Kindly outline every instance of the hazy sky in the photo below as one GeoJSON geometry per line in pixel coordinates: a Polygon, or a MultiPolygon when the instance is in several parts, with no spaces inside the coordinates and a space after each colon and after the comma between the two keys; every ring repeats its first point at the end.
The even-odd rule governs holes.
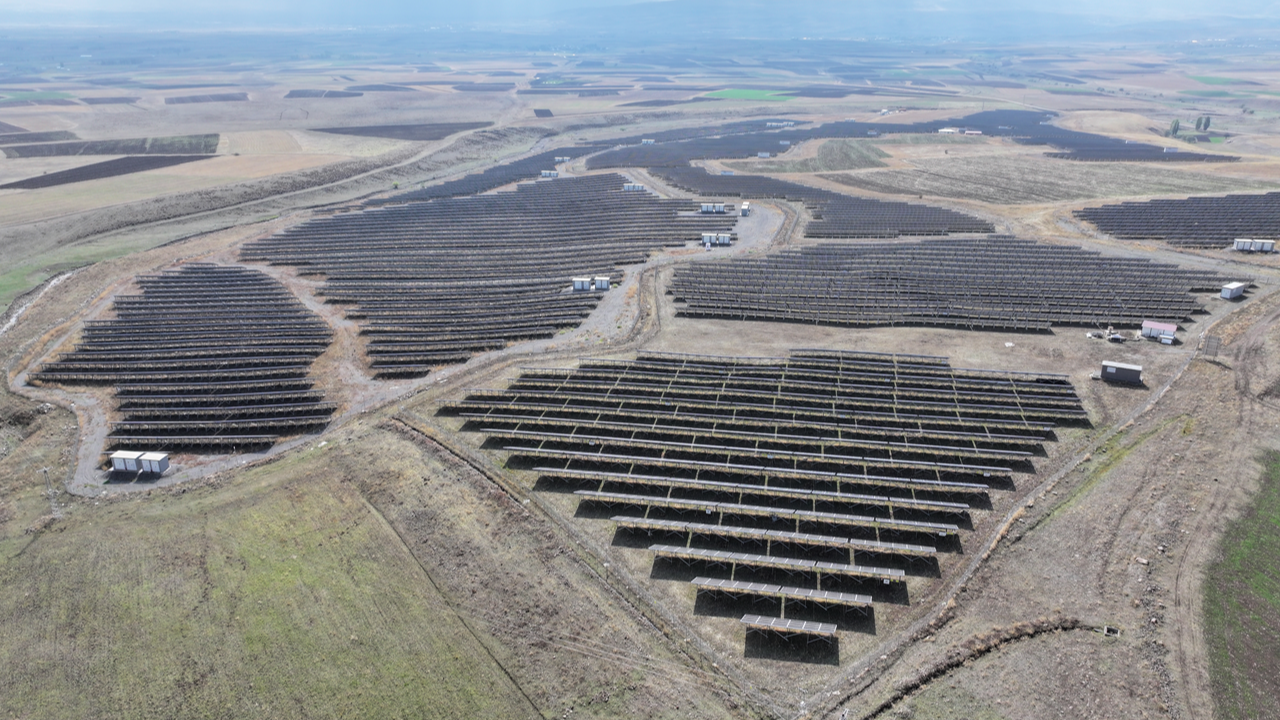
{"type": "MultiPolygon", "coordinates": [[[[663,0],[474,0],[442,2],[438,0],[387,0],[375,3],[358,3],[347,0],[184,0],[178,4],[171,0],[0,0],[0,22],[21,21],[37,15],[54,24],[93,22],[142,14],[153,14],[175,19],[214,20],[220,25],[262,21],[295,23],[302,26],[399,22],[418,25],[427,24],[515,22],[531,18],[572,19],[573,9],[658,2],[663,0]]],[[[839,0],[840,10],[873,13],[904,11],[963,14],[974,11],[1064,13],[1127,21],[1171,19],[1212,16],[1280,18],[1280,0],[1076,0],[1072,2],[1033,0],[910,0],[906,3],[890,0],[839,0]]],[[[766,5],[789,14],[820,13],[835,0],[795,0],[759,3],[746,0],[747,5],[766,5]]],[[[666,0],[672,12],[679,13],[682,6],[702,4],[708,0],[666,0]]]]}

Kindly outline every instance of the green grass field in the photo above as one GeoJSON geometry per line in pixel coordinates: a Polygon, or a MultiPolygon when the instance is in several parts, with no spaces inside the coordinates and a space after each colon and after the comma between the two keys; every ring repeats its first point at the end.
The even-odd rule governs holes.
{"type": "Polygon", "coordinates": [[[1213,98],[1248,98],[1253,96],[1249,94],[1235,93],[1223,90],[1184,90],[1179,92],[1179,94],[1198,97],[1213,98]]]}
{"type": "Polygon", "coordinates": [[[1275,699],[1280,696],[1280,573],[1276,572],[1280,565],[1280,453],[1266,456],[1261,490],[1252,507],[1226,529],[1220,556],[1207,572],[1205,582],[1205,630],[1210,650],[1210,675],[1219,717],[1224,719],[1278,717],[1275,699]]]}
{"type": "Polygon", "coordinates": [[[726,89],[707,93],[703,96],[707,97],[725,99],[752,100],[762,101],[781,102],[793,99],[791,96],[780,95],[777,91],[772,91],[745,89],[726,89]]]}
{"type": "Polygon", "coordinates": [[[231,718],[235,717],[380,718],[527,717],[538,714],[445,601],[410,552],[354,486],[326,468],[326,449],[312,449],[239,477],[233,485],[94,507],[82,505],[33,539],[12,526],[0,539],[0,662],[0,716],[28,718],[231,718]]]}
{"type": "Polygon", "coordinates": [[[1203,84],[1212,85],[1224,85],[1249,84],[1249,81],[1231,78],[1216,76],[1187,76],[1191,79],[1203,84]]]}
{"type": "Polygon", "coordinates": [[[5,91],[6,99],[24,101],[59,99],[65,99],[75,97],[69,93],[53,91],[5,91]]]}

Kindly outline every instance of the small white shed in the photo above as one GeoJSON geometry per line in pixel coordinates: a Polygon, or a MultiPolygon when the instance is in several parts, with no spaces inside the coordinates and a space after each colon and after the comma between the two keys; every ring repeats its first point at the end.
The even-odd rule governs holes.
{"type": "Polygon", "coordinates": [[[642,145],[652,145],[656,143],[656,139],[642,139],[641,142],[642,145]]]}
{"type": "Polygon", "coordinates": [[[143,453],[139,459],[141,464],[140,468],[141,472],[148,473],[161,474],[165,472],[170,466],[168,453],[150,452],[148,453],[143,453]]]}
{"type": "Polygon", "coordinates": [[[1142,336],[1146,338],[1150,338],[1159,340],[1169,345],[1176,336],[1177,324],[1165,323],[1149,320],[1144,320],[1142,327],[1142,336]]]}
{"type": "Polygon", "coordinates": [[[594,278],[594,289],[598,291],[608,291],[611,287],[611,278],[607,276],[598,276],[594,278]]]}
{"type": "Polygon", "coordinates": [[[1242,296],[1246,286],[1244,282],[1232,282],[1222,286],[1220,298],[1227,299],[1234,299],[1242,296]]]}
{"type": "Polygon", "coordinates": [[[134,472],[140,470],[140,459],[143,455],[143,452],[118,450],[112,453],[110,457],[113,471],[134,472]]]}
{"type": "Polygon", "coordinates": [[[574,291],[588,291],[592,289],[592,278],[588,277],[572,278],[573,288],[574,291]]]}
{"type": "Polygon", "coordinates": [[[742,204],[740,209],[742,217],[746,217],[750,215],[750,202],[745,200],[742,204]]]}
{"type": "Polygon", "coordinates": [[[1270,253],[1274,251],[1275,240],[1261,239],[1238,238],[1234,240],[1234,248],[1236,251],[1253,252],[1261,252],[1270,253]]]}
{"type": "Polygon", "coordinates": [[[541,171],[541,178],[558,178],[558,171],[552,170],[545,170],[541,171]]]}

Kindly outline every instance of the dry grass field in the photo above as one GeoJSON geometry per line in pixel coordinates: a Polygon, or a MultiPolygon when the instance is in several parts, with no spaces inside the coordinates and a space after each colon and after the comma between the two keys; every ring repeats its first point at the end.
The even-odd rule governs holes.
{"type": "MultiPolygon", "coordinates": [[[[0,389],[0,665],[0,715],[8,717],[170,717],[917,718],[1274,718],[1276,648],[1274,427],[1280,423],[1280,292],[1275,262],[1094,239],[1060,218],[1077,202],[1276,188],[1278,142],[1264,106],[1256,117],[1214,99],[1173,95],[1221,72],[1187,64],[1111,77],[1110,69],[1157,58],[1138,53],[1014,58],[1002,77],[1027,88],[965,86],[954,73],[971,59],[938,60],[936,80],[962,93],[949,97],[877,95],[768,101],[751,96],[665,107],[619,107],[627,102],[696,96],[704,90],[649,91],[641,77],[663,75],[686,87],[805,86],[818,79],[749,64],[663,67],[612,58],[597,71],[551,54],[504,59],[432,56],[441,66],[301,59],[257,68],[121,70],[131,88],[99,87],[83,94],[140,96],[137,105],[0,107],[0,120],[31,130],[69,130],[88,140],[219,132],[217,156],[174,168],[33,191],[0,192],[0,302],[7,303],[57,272],[85,266],[37,297],[22,297],[0,321],[0,350],[10,382],[0,389]],[[286,442],[269,455],[176,457],[183,483],[100,486],[80,439],[106,430],[108,388],[65,394],[12,384],[38,358],[76,341],[77,324],[132,288],[132,277],[190,259],[236,262],[239,244],[357,199],[572,143],[787,113],[796,119],[907,122],[953,118],[985,107],[1064,109],[1061,126],[1148,141],[1173,118],[1215,111],[1215,127],[1236,135],[1213,150],[1248,153],[1244,162],[1193,168],[1047,160],[1039,149],[987,138],[892,137],[807,143],[774,160],[706,164],[754,173],[810,173],[803,181],[873,196],[928,195],[1038,238],[1257,278],[1243,304],[1203,297],[1208,311],[1182,327],[1178,346],[1086,340],[1082,329],[1026,334],[697,320],[679,317],[663,289],[676,263],[716,259],[700,250],[669,252],[648,269],[628,268],[622,285],[578,331],[486,356],[417,381],[382,383],[366,376],[355,324],[314,294],[320,280],[266,267],[339,330],[333,348],[315,366],[342,410],[325,433],[286,442]],[[616,541],[610,522],[578,517],[574,496],[532,490],[535,473],[504,468],[505,455],[436,410],[477,387],[501,387],[525,365],[573,366],[580,356],[632,357],[637,350],[778,357],[795,347],[947,355],[955,366],[1066,373],[1084,401],[1090,425],[1062,428],[1010,490],[997,490],[934,577],[908,578],[909,603],[878,605],[873,625],[841,633],[838,654],[744,653],[745,633],[735,618],[702,612],[689,585],[655,572],[651,553],[616,541]],[[539,70],[627,88],[615,97],[454,91],[447,83],[341,99],[283,99],[289,89],[427,82],[515,82],[522,90],[539,70]],[[495,127],[426,144],[328,134],[310,128],[491,120],[495,127]],[[1146,385],[1126,388],[1090,379],[1103,359],[1142,364],[1146,385]],[[1064,95],[1042,73],[1097,73],[1104,94],[1064,95]],[[165,105],[166,96],[248,91],[249,102],[165,105]],[[1202,334],[1222,339],[1216,358],[1201,353],[1202,334]],[[183,81],[232,87],[160,89],[183,81]],[[553,108],[554,118],[534,119],[531,108],[553,108]]],[[[743,256],[790,243],[806,210],[779,200],[741,226],[743,256]]],[[[0,159],[0,182],[73,167],[101,158],[0,159]]],[[[71,79],[41,89],[74,89],[71,79]]]]}
{"type": "Polygon", "coordinates": [[[1267,190],[1278,186],[1280,177],[1268,182],[1205,173],[1194,170],[1154,167],[1150,164],[1075,162],[1030,155],[988,154],[971,157],[920,159],[906,162],[911,168],[823,175],[827,179],[852,188],[887,194],[923,195],[980,202],[994,205],[1041,204],[1102,198],[1125,198],[1163,195],[1178,196],[1267,190]]]}

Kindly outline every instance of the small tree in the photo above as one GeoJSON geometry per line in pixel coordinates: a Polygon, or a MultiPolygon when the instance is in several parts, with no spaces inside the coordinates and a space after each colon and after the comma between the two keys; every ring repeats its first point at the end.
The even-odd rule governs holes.
{"type": "Polygon", "coordinates": [[[1203,121],[1203,117],[1198,117],[1196,120],[1195,128],[1198,133],[1202,130],[1203,121]]]}
{"type": "Polygon", "coordinates": [[[1205,116],[1203,119],[1203,131],[1208,132],[1210,125],[1210,120],[1211,120],[1209,116],[1205,116]]]}
{"type": "Polygon", "coordinates": [[[1171,121],[1170,128],[1169,132],[1170,136],[1176,136],[1180,129],[1180,119],[1175,119],[1171,121]]]}

